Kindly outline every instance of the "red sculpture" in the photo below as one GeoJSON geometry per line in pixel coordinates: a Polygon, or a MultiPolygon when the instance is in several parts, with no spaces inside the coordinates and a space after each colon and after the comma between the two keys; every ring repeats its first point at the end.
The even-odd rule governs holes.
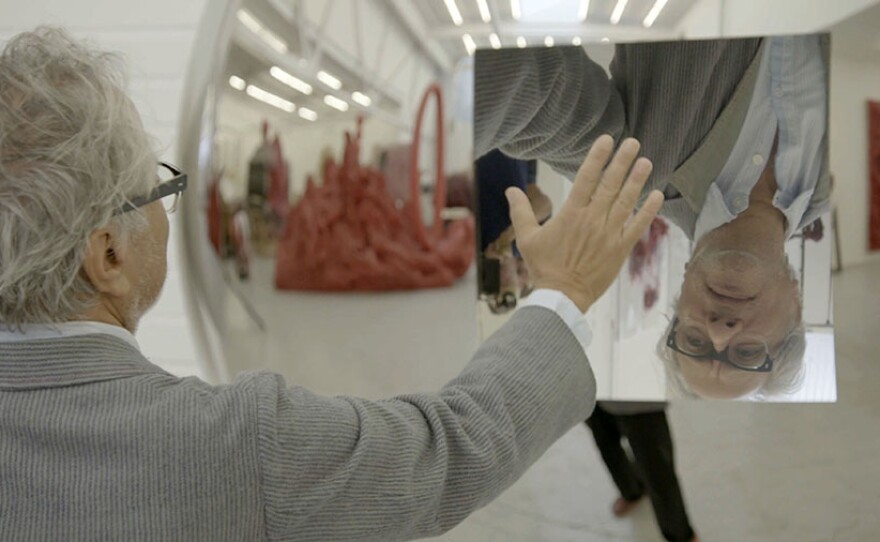
{"type": "Polygon", "coordinates": [[[870,203],[869,246],[870,250],[880,250],[880,102],[868,101],[869,138],[869,163],[870,203]]]}
{"type": "Polygon", "coordinates": [[[328,158],[322,170],[323,184],[318,187],[310,176],[304,195],[289,212],[278,248],[276,266],[276,287],[280,289],[336,291],[341,290],[391,290],[448,286],[467,271],[475,254],[475,226],[473,216],[445,224],[440,214],[446,202],[446,187],[443,163],[444,151],[442,94],[437,84],[430,86],[420,104],[411,150],[410,169],[410,200],[399,210],[387,189],[382,172],[359,164],[362,119],[358,120],[356,135],[347,134],[342,164],[328,158]],[[434,196],[434,218],[431,228],[426,228],[422,220],[418,168],[418,153],[422,120],[430,95],[436,98],[438,123],[436,184],[434,196]]]}

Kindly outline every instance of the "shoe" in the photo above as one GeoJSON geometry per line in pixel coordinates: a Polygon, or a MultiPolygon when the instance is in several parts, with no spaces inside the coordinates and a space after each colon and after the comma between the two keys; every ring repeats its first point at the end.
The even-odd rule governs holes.
{"type": "Polygon", "coordinates": [[[630,513],[638,504],[642,500],[642,496],[634,500],[628,500],[622,497],[618,497],[614,502],[612,506],[612,511],[615,517],[622,517],[630,513]]]}

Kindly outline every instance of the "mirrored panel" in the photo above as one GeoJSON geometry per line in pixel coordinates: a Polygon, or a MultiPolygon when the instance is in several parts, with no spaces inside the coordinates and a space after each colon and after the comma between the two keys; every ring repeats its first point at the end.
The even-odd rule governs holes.
{"type": "Polygon", "coordinates": [[[832,180],[828,164],[828,106],[829,38],[819,34],[742,39],[490,49],[477,51],[475,59],[474,132],[475,170],[479,215],[480,302],[478,311],[484,337],[501,325],[534,288],[518,250],[503,192],[512,185],[526,192],[538,222],[549,220],[565,201],[571,180],[596,137],[609,133],[619,142],[631,136],[641,141],[641,154],[653,161],[653,173],[642,195],[658,189],[667,197],[659,216],[636,246],[613,287],[588,312],[594,337],[588,353],[596,374],[600,400],[657,401],[680,398],[823,403],[836,400],[831,297],[831,251],[833,234],[828,215],[832,180]]]}

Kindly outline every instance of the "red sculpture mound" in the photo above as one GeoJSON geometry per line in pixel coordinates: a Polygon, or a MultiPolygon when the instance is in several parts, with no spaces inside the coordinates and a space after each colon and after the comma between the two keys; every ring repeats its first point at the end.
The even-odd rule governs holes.
{"type": "Polygon", "coordinates": [[[329,291],[352,290],[367,291],[409,289],[449,286],[469,269],[475,250],[475,224],[472,216],[447,223],[440,217],[447,197],[443,164],[444,152],[442,95],[436,83],[427,90],[420,104],[410,158],[410,200],[399,210],[386,188],[384,176],[377,170],[359,164],[361,124],[359,119],[356,136],[347,133],[342,164],[337,164],[331,159],[325,163],[322,174],[323,185],[318,186],[309,177],[303,198],[289,211],[278,249],[276,264],[276,287],[280,289],[329,291]],[[433,93],[437,104],[437,165],[433,224],[429,230],[423,223],[419,198],[418,155],[421,125],[428,99],[433,93]]]}

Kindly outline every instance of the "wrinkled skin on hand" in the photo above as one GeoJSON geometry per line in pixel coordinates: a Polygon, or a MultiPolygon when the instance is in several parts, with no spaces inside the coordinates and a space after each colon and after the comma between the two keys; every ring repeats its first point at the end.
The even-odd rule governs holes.
{"type": "Polygon", "coordinates": [[[577,173],[569,196],[559,213],[542,226],[537,221],[525,193],[513,187],[506,192],[511,210],[511,219],[516,232],[518,246],[528,267],[536,288],[549,288],[561,291],[584,312],[604,293],[614,280],[634,246],[649,226],[662,205],[664,195],[656,190],[651,193],[637,213],[633,215],[639,196],[651,172],[652,164],[647,158],[637,158],[641,144],[635,139],[625,139],[612,159],[614,140],[606,135],[597,139],[577,173]]]}

